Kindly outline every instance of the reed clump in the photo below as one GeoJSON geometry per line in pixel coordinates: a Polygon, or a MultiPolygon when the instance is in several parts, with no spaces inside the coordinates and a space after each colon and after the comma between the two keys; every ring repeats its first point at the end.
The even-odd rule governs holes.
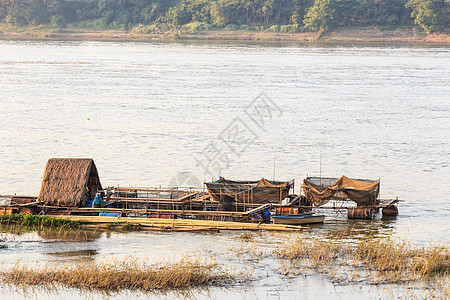
{"type": "Polygon", "coordinates": [[[412,249],[410,245],[405,241],[398,242],[390,238],[380,238],[370,237],[360,240],[352,252],[352,258],[364,264],[372,269],[382,272],[387,271],[400,271],[407,267],[409,262],[414,256],[418,254],[417,250],[412,249]]]}
{"type": "Polygon", "coordinates": [[[125,223],[122,228],[122,230],[127,231],[137,231],[141,230],[141,228],[140,224],[125,223]]]}
{"type": "Polygon", "coordinates": [[[317,269],[321,266],[323,271],[324,266],[343,268],[351,273],[363,270],[376,272],[375,277],[391,283],[419,279],[427,279],[433,277],[448,277],[450,273],[450,255],[448,246],[438,245],[430,245],[426,247],[411,246],[408,242],[387,237],[380,237],[370,236],[355,241],[346,239],[342,235],[332,238],[305,238],[299,237],[292,241],[282,243],[275,252],[279,258],[295,261],[309,262],[309,267],[317,269]]]}
{"type": "Polygon", "coordinates": [[[430,245],[426,247],[414,247],[405,241],[400,241],[390,238],[375,238],[371,237],[365,239],[358,243],[353,253],[353,258],[362,262],[369,267],[380,272],[390,271],[400,273],[404,271],[422,278],[430,277],[435,275],[450,274],[450,257],[449,248],[441,245],[430,245]]]}
{"type": "Polygon", "coordinates": [[[309,267],[315,268],[322,266],[329,265],[332,261],[336,259],[343,249],[341,246],[341,240],[337,239],[331,239],[327,240],[316,237],[314,238],[306,238],[298,237],[292,242],[285,242],[278,248],[277,255],[281,258],[297,261],[300,260],[309,262],[309,267]]]}
{"type": "MultiPolygon", "coordinates": [[[[423,277],[428,277],[436,275],[450,275],[450,255],[448,247],[437,245],[435,246],[431,246],[420,251],[418,255],[415,256],[412,265],[412,269],[423,277]]],[[[446,291],[449,292],[448,286],[446,291]]]]}
{"type": "Polygon", "coordinates": [[[93,262],[87,261],[71,266],[60,266],[38,265],[31,266],[17,264],[12,268],[2,274],[2,280],[7,283],[16,285],[53,287],[58,285],[89,290],[120,291],[125,289],[129,290],[152,291],[175,289],[183,289],[223,284],[234,279],[234,275],[226,273],[215,263],[196,258],[194,259],[184,258],[177,262],[163,262],[147,264],[135,259],[128,259],[111,263],[105,262],[93,262]]]}
{"type": "Polygon", "coordinates": [[[237,237],[237,239],[241,240],[242,241],[248,242],[253,241],[254,237],[254,235],[250,233],[244,233],[237,237]]]}

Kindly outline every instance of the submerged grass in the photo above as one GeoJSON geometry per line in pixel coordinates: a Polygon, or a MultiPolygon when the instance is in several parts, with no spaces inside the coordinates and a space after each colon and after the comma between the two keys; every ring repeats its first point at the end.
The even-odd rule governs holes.
{"type": "Polygon", "coordinates": [[[117,291],[124,290],[157,291],[175,289],[185,289],[215,285],[220,285],[235,279],[235,275],[229,273],[222,269],[214,262],[198,258],[184,258],[177,262],[162,262],[150,264],[146,264],[136,259],[130,258],[123,261],[101,262],[93,262],[87,261],[71,266],[36,265],[31,266],[17,264],[9,270],[2,273],[2,280],[6,283],[23,286],[34,286],[53,287],[58,285],[89,290],[117,291]]]}
{"type": "Polygon", "coordinates": [[[253,241],[254,237],[254,234],[250,233],[244,233],[240,235],[241,236],[236,237],[236,239],[247,242],[253,241]]]}
{"type": "Polygon", "coordinates": [[[362,262],[366,267],[379,272],[390,272],[404,277],[404,273],[421,278],[427,278],[438,275],[446,275],[450,274],[450,254],[448,246],[438,245],[430,245],[427,247],[414,247],[405,241],[400,241],[390,238],[371,238],[362,239],[357,245],[352,253],[352,259],[362,262]]]}
{"type": "Polygon", "coordinates": [[[342,268],[349,277],[353,274],[362,271],[371,271],[370,282],[380,282],[395,283],[415,280],[437,278],[447,278],[450,274],[450,255],[448,246],[438,245],[430,245],[426,247],[413,246],[407,242],[387,237],[379,237],[371,236],[356,240],[349,241],[343,236],[335,236],[327,239],[316,237],[311,238],[299,237],[291,241],[282,243],[275,252],[279,258],[296,263],[301,263],[311,269],[332,270],[336,273],[336,268],[342,268]]]}
{"type": "Polygon", "coordinates": [[[296,261],[302,259],[308,260],[310,267],[315,268],[322,267],[331,263],[338,255],[343,250],[340,243],[333,240],[325,240],[318,238],[309,239],[297,238],[292,243],[286,242],[278,249],[277,255],[281,258],[285,258],[296,261]]]}

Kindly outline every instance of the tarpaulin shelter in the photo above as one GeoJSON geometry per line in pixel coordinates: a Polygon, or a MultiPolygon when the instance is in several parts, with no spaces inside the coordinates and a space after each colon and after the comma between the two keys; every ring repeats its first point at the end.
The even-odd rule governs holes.
{"type": "Polygon", "coordinates": [[[284,199],[288,196],[289,190],[294,186],[294,180],[285,182],[281,181],[271,181],[263,178],[257,181],[236,181],[228,180],[220,176],[218,181],[211,183],[206,183],[208,191],[212,198],[217,201],[230,201],[235,202],[256,204],[277,203],[284,199]]]}
{"type": "Polygon", "coordinates": [[[316,206],[322,206],[332,199],[339,200],[351,200],[357,203],[358,206],[366,206],[375,204],[379,193],[379,180],[357,179],[353,179],[343,176],[338,179],[334,178],[308,177],[304,179],[302,188],[308,201],[316,206]]]}
{"type": "Polygon", "coordinates": [[[43,176],[41,188],[38,198],[39,201],[51,206],[78,207],[84,206],[87,200],[93,200],[98,190],[102,189],[97,169],[93,159],[87,158],[83,159],[75,158],[52,158],[47,162],[43,176]]]}

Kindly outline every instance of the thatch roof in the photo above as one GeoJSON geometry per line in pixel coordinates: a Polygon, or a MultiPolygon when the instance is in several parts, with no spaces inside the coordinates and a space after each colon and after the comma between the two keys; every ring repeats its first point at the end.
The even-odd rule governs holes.
{"type": "Polygon", "coordinates": [[[66,206],[77,207],[84,206],[87,199],[93,199],[98,190],[102,189],[97,169],[93,159],[58,158],[53,158],[48,160],[43,176],[41,189],[37,200],[43,202],[47,205],[58,206],[66,206]]]}

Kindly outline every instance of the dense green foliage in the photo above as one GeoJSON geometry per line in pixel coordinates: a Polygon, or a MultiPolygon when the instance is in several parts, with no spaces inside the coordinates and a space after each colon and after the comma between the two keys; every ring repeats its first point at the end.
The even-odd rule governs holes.
{"type": "Polygon", "coordinates": [[[449,8],[450,6],[450,0],[409,0],[406,6],[413,9],[411,16],[414,18],[414,23],[420,26],[427,32],[433,32],[442,30],[448,27],[450,20],[449,8]]]}
{"type": "Polygon", "coordinates": [[[337,16],[336,9],[332,0],[316,0],[314,4],[308,11],[303,21],[305,27],[310,29],[314,31],[322,30],[327,31],[336,24],[337,20],[337,16]]]}
{"type": "Polygon", "coordinates": [[[9,215],[0,215],[0,224],[17,224],[25,226],[39,226],[57,228],[59,227],[74,228],[78,227],[84,222],[80,221],[74,221],[66,219],[48,216],[42,216],[27,214],[13,214],[9,215]]]}
{"type": "Polygon", "coordinates": [[[0,0],[0,22],[15,26],[47,24],[57,27],[62,27],[68,24],[79,27],[125,29],[139,25],[138,30],[143,33],[150,32],[167,31],[183,27],[192,32],[212,28],[234,30],[238,29],[295,32],[304,30],[327,31],[336,26],[393,26],[417,24],[428,32],[440,31],[449,27],[449,0],[253,0],[94,0],[90,1],[64,0],[0,0]]]}

